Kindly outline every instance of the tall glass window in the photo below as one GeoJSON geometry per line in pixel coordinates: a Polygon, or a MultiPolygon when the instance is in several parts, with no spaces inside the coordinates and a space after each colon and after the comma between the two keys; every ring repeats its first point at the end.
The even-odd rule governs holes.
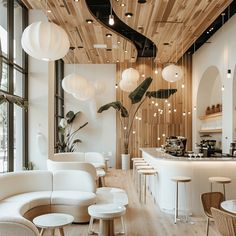
{"type": "MultiPolygon", "coordinates": [[[[0,1],[0,40],[1,44],[0,57],[0,70],[1,74],[0,79],[0,99],[4,94],[15,99],[19,98],[28,99],[27,82],[28,84],[27,57],[21,46],[21,36],[24,29],[27,25],[28,13],[24,5],[19,0],[10,0],[6,1],[0,1]]],[[[9,171],[20,170],[24,167],[27,167],[28,158],[27,153],[28,145],[27,134],[27,111],[15,104],[1,100],[0,101],[0,172],[5,172],[9,171]]]]}

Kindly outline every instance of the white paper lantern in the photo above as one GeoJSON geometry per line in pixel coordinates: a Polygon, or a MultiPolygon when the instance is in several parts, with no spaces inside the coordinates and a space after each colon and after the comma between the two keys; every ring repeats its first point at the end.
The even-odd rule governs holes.
{"type": "Polygon", "coordinates": [[[95,81],[94,85],[95,89],[95,93],[98,94],[102,94],[105,90],[105,85],[103,81],[95,81]]]}
{"type": "Polygon", "coordinates": [[[71,74],[70,74],[63,78],[62,83],[62,87],[66,92],[71,94],[75,94],[86,89],[88,86],[88,81],[84,78],[77,74],[73,74],[75,73],[71,74]]]}
{"type": "Polygon", "coordinates": [[[95,94],[95,88],[92,84],[87,81],[86,81],[87,83],[85,87],[84,85],[84,88],[79,90],[78,89],[76,93],[73,93],[73,95],[76,99],[84,101],[89,100],[93,98],[95,94]]]}
{"type": "Polygon", "coordinates": [[[135,82],[124,80],[122,79],[119,84],[119,85],[121,89],[122,90],[126,92],[130,92],[134,90],[137,86],[137,82],[135,82]]]}
{"type": "Polygon", "coordinates": [[[64,29],[57,25],[51,22],[43,22],[39,21],[31,24],[24,30],[21,40],[22,47],[26,53],[33,57],[37,59],[49,61],[57,60],[64,57],[67,53],[69,49],[70,45],[69,39],[67,34],[64,29]]]}
{"type": "Polygon", "coordinates": [[[173,64],[171,64],[167,66],[162,70],[162,74],[163,78],[164,79],[169,82],[175,82],[181,79],[182,79],[183,75],[183,71],[181,67],[173,64]]]}
{"type": "Polygon", "coordinates": [[[122,73],[122,80],[125,80],[131,82],[131,81],[133,82],[137,82],[140,76],[138,71],[137,70],[132,68],[127,68],[129,69],[125,69],[122,73]]]}

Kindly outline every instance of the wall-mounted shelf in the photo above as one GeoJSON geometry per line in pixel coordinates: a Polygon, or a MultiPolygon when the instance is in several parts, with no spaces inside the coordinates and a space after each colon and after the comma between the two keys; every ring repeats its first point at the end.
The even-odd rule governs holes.
{"type": "Polygon", "coordinates": [[[218,113],[213,113],[208,115],[200,116],[199,119],[201,120],[205,120],[214,118],[218,118],[222,117],[222,112],[216,112],[218,113]]]}
{"type": "Polygon", "coordinates": [[[203,130],[199,130],[199,133],[222,133],[222,129],[205,129],[203,130]]]}

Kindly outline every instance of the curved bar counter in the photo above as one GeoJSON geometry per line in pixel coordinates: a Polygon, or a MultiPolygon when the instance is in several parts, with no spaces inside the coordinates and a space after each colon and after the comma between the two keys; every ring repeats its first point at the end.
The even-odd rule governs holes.
{"type": "MultiPolygon", "coordinates": [[[[186,202],[189,202],[189,212],[196,216],[203,215],[203,211],[200,199],[200,195],[205,192],[210,192],[210,183],[208,178],[214,176],[222,176],[231,178],[232,182],[226,185],[226,191],[227,199],[236,199],[236,189],[234,186],[236,183],[236,158],[220,158],[222,157],[214,158],[198,158],[176,157],[166,153],[156,148],[139,148],[142,152],[142,157],[154,167],[158,172],[157,177],[150,178],[148,182],[149,189],[151,192],[156,202],[158,203],[161,210],[168,213],[174,213],[174,209],[176,184],[170,179],[175,176],[188,176],[192,178],[192,181],[186,185],[186,190],[184,184],[180,184],[179,189],[179,207],[180,211],[186,209],[186,202]]],[[[213,191],[223,191],[223,188],[221,184],[213,184],[213,191]]]]}

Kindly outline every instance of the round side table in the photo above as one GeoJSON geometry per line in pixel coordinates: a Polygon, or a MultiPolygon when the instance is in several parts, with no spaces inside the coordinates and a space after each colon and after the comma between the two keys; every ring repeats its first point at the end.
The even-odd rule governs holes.
{"type": "Polygon", "coordinates": [[[61,236],[64,236],[64,232],[63,227],[70,224],[74,221],[74,217],[68,214],[54,213],[50,213],[48,214],[41,215],[37,217],[36,216],[33,220],[33,222],[37,227],[41,228],[40,235],[41,236],[43,235],[46,229],[51,229],[53,230],[53,234],[54,236],[55,229],[58,228],[61,236]]]}
{"type": "Polygon", "coordinates": [[[114,228],[114,219],[120,217],[124,215],[126,211],[126,209],[124,206],[117,204],[109,203],[107,204],[95,204],[88,207],[88,211],[89,215],[95,219],[99,219],[100,220],[99,229],[99,236],[111,236],[115,235],[114,228]]]}

